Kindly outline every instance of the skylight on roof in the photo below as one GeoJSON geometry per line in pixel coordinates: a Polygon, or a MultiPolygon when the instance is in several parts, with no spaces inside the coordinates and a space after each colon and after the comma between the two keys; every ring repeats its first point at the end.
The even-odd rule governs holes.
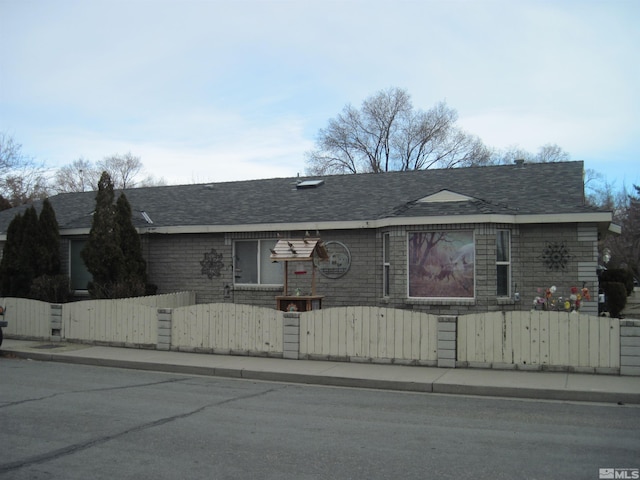
{"type": "Polygon", "coordinates": [[[141,215],[145,221],[149,224],[153,224],[153,222],[149,215],[144,211],[140,211],[141,215]]]}
{"type": "Polygon", "coordinates": [[[295,185],[297,189],[316,188],[321,185],[324,184],[324,180],[320,179],[316,179],[312,180],[305,180],[295,185]]]}

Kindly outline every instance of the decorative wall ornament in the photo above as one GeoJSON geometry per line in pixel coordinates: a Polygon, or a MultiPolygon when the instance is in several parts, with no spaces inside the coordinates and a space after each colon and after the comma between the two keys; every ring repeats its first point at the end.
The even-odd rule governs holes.
{"type": "Polygon", "coordinates": [[[221,271],[224,267],[222,260],[223,254],[218,254],[216,250],[212,248],[210,252],[205,252],[204,257],[200,264],[202,266],[201,273],[206,276],[210,279],[221,276],[221,271]]]}
{"type": "Polygon", "coordinates": [[[572,257],[569,253],[568,249],[563,243],[551,242],[550,241],[544,249],[541,257],[544,263],[549,270],[559,271],[562,270],[566,270],[567,265],[572,257]]]}
{"type": "Polygon", "coordinates": [[[318,269],[322,275],[328,278],[336,279],[341,277],[347,273],[351,264],[351,255],[347,246],[341,242],[337,241],[328,241],[323,243],[330,258],[324,261],[314,261],[318,269]]]}

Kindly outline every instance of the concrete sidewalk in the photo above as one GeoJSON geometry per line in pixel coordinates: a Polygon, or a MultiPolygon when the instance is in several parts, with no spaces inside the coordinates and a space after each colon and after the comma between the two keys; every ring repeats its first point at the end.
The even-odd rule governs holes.
{"type": "MultiPolygon", "coordinates": [[[[3,357],[15,357],[39,360],[167,372],[269,381],[437,393],[594,402],[640,404],[640,377],[579,374],[573,373],[434,368],[411,366],[368,364],[325,361],[291,360],[272,358],[218,355],[96,346],[71,343],[58,343],[5,339],[0,350],[3,357]]],[[[0,359],[0,370],[3,363],[5,359],[0,359]]]]}

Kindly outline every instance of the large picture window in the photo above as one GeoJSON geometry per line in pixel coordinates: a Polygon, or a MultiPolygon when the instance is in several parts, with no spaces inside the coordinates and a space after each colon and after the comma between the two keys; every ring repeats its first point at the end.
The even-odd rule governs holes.
{"type": "Polygon", "coordinates": [[[270,254],[278,240],[261,240],[239,241],[235,242],[234,263],[235,284],[248,284],[281,285],[284,279],[282,263],[273,263],[270,259],[270,254]]]}
{"type": "Polygon", "coordinates": [[[409,296],[421,298],[474,298],[475,266],[475,248],[473,231],[437,231],[435,232],[417,232],[408,234],[409,276],[409,296]]]}

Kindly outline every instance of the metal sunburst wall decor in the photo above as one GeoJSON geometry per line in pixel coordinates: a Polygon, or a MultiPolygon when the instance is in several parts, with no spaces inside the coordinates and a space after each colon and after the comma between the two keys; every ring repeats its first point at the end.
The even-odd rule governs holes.
{"type": "Polygon", "coordinates": [[[553,242],[555,243],[548,243],[544,249],[541,257],[544,263],[549,270],[559,271],[562,270],[566,270],[568,263],[572,257],[569,253],[568,248],[562,243],[553,242]]]}
{"type": "Polygon", "coordinates": [[[215,277],[219,277],[221,275],[221,271],[224,267],[222,260],[223,255],[217,253],[216,249],[211,249],[211,251],[207,253],[207,252],[204,253],[204,257],[200,264],[202,266],[201,273],[211,279],[215,277]]]}

